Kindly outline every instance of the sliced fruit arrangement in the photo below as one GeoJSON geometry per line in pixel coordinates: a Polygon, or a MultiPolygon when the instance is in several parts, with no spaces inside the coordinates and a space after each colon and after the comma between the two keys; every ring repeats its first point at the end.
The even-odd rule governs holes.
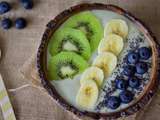
{"type": "Polygon", "coordinates": [[[77,54],[73,52],[60,52],[60,53],[54,56],[49,59],[48,70],[49,76],[51,80],[56,80],[68,78],[71,78],[77,74],[80,73],[88,67],[88,63],[86,62],[84,58],[77,54]]]}
{"type": "Polygon", "coordinates": [[[87,80],[91,80],[90,79],[95,81],[98,86],[101,87],[102,84],[104,79],[104,75],[103,70],[97,67],[92,66],[92,67],[87,68],[83,73],[81,77],[81,78],[80,82],[82,86],[84,82],[85,83],[87,80]]]}
{"type": "Polygon", "coordinates": [[[123,72],[122,73],[123,76],[119,76],[115,81],[115,85],[116,89],[120,90],[119,94],[115,96],[112,95],[107,97],[109,98],[105,100],[105,106],[111,109],[117,109],[123,102],[123,104],[127,104],[131,102],[134,98],[135,94],[136,93],[131,90],[139,89],[140,86],[142,82],[142,79],[140,79],[143,75],[144,74],[148,71],[148,65],[146,61],[151,57],[152,53],[150,48],[144,47],[142,47],[137,50],[134,51],[130,51],[127,55],[127,64],[124,68],[123,72]],[[131,88],[130,90],[127,88],[131,88]]]}
{"type": "Polygon", "coordinates": [[[123,40],[123,38],[122,37],[115,34],[110,34],[108,35],[104,38],[102,39],[98,47],[98,53],[107,52],[108,51],[114,53],[117,57],[119,54],[122,50],[124,45],[123,40]]]}
{"type": "MultiPolygon", "coordinates": [[[[115,56],[118,56],[122,50],[124,45],[123,40],[127,35],[128,33],[128,27],[126,23],[125,25],[125,22],[121,20],[111,20],[111,21],[107,23],[104,34],[105,37],[102,39],[98,47],[98,55],[93,62],[92,67],[86,69],[82,75],[80,82],[81,83],[81,87],[89,80],[94,80],[97,84],[99,88],[100,88],[103,82],[104,76],[107,77],[109,77],[112,73],[115,68],[116,68],[117,62],[117,57],[115,56]]],[[[77,101],[77,102],[78,105],[87,108],[85,109],[89,108],[87,104],[87,102],[85,102],[86,104],[83,103],[84,106],[82,106],[82,104],[79,99],[81,99],[82,102],[84,99],[90,100],[90,97],[85,95],[79,95],[82,88],[80,88],[77,97],[79,101],[77,101]],[[85,97],[87,98],[83,98],[84,97],[85,97]]],[[[109,100],[118,100],[114,102],[110,102],[109,105],[110,108],[115,108],[119,106],[120,105],[119,98],[114,97],[109,100]]],[[[74,21],[71,26],[75,26],[77,25],[77,20],[74,20],[79,17],[74,17],[73,21],[71,18],[69,22],[74,21]],[[74,25],[73,24],[74,22],[74,25]]],[[[98,41],[95,43],[91,43],[96,40],[92,40],[91,42],[91,38],[89,38],[92,50],[95,49],[96,45],[93,49],[92,47],[92,44],[97,44],[98,42],[98,41]]],[[[81,27],[77,27],[81,30],[86,34],[86,27],[84,30],[84,28],[81,24],[81,27]]],[[[119,82],[118,87],[125,87],[125,84],[119,82]]],[[[93,102],[91,102],[92,106],[97,102],[95,101],[93,102]]],[[[81,18],[85,16],[80,15],[81,18]]],[[[87,14],[89,13],[84,13],[87,14]]],[[[88,14],[87,16],[89,16],[88,14]]],[[[86,19],[88,19],[87,17],[86,19]]]]}
{"type": "Polygon", "coordinates": [[[55,55],[62,51],[71,51],[76,53],[82,56],[87,60],[90,58],[91,54],[90,44],[89,43],[85,35],[79,30],[74,29],[70,28],[61,28],[57,30],[54,34],[51,39],[51,42],[49,44],[49,50],[50,54],[54,56],[55,55]]]}
{"type": "Polygon", "coordinates": [[[83,109],[93,109],[95,104],[96,104],[98,97],[99,91],[97,85],[94,80],[88,79],[90,80],[86,80],[85,83],[84,81],[80,88],[76,97],[76,101],[77,105],[83,109]]]}
{"type": "Polygon", "coordinates": [[[124,39],[127,37],[128,33],[128,27],[127,23],[123,20],[119,19],[113,19],[108,22],[107,23],[105,27],[104,33],[104,37],[101,41],[98,47],[98,53],[106,52],[108,51],[113,53],[117,56],[119,55],[122,50],[124,46],[124,39]]]}
{"type": "Polygon", "coordinates": [[[109,21],[106,25],[104,31],[104,35],[107,36],[109,34],[116,34],[124,38],[125,39],[127,37],[128,33],[128,27],[127,23],[123,20],[119,19],[113,19],[109,21]]]}
{"type": "MultiPolygon", "coordinates": [[[[72,16],[67,20],[64,23],[53,35],[48,45],[49,47],[49,52],[52,57],[49,61],[48,69],[50,78],[53,79],[62,79],[70,77],[72,78],[76,74],[80,73],[88,66],[87,61],[90,57],[92,52],[97,49],[100,40],[102,39],[103,35],[103,29],[102,25],[100,21],[92,12],[86,11],[85,12],[81,12],[77,14],[72,16]]],[[[100,80],[99,83],[100,85],[100,80]]]]}
{"type": "Polygon", "coordinates": [[[117,63],[117,58],[113,53],[109,52],[103,52],[105,53],[100,53],[95,59],[93,63],[93,67],[94,66],[101,68],[104,72],[104,73],[107,78],[110,74],[111,76],[111,74],[116,67],[117,63]]]}
{"type": "MultiPolygon", "coordinates": [[[[76,97],[76,102],[78,106],[84,109],[92,109],[94,108],[98,98],[99,90],[101,88],[104,78],[104,77],[108,77],[111,75],[117,64],[117,57],[123,49],[124,44],[124,40],[128,33],[128,27],[124,20],[112,20],[108,22],[105,28],[105,32],[103,32],[103,28],[99,20],[89,11],[85,11],[72,16],[64,23],[62,27],[57,30],[51,38],[51,40],[49,43],[49,51],[52,57],[49,59],[48,70],[49,76],[51,80],[59,80],[67,78],[73,78],[76,74],[83,73],[80,80],[80,85],[81,85],[76,97]],[[91,67],[87,68],[88,66],[87,60],[91,57],[91,52],[94,52],[98,47],[98,55],[94,61],[91,67]],[[102,41],[103,33],[105,33],[103,40],[102,41]]],[[[108,104],[111,108],[115,108],[119,106],[120,102],[120,98],[114,98],[114,97],[109,100],[116,100],[108,104]],[[114,102],[117,105],[114,106],[114,102]]],[[[122,80],[117,83],[117,88],[124,89],[129,83],[124,84],[122,80]]],[[[129,84],[133,82],[132,80],[129,84]]]]}
{"type": "Polygon", "coordinates": [[[98,98],[99,89],[102,85],[104,77],[104,75],[103,70],[97,67],[93,66],[92,66],[88,68],[83,72],[83,73],[81,77],[80,84],[81,86],[78,92],[76,97],[76,101],[77,105],[83,109],[93,109],[95,106],[96,102],[98,98]]]}
{"type": "Polygon", "coordinates": [[[117,63],[117,57],[113,54],[109,52],[103,52],[105,53],[100,53],[96,58],[92,66],[85,70],[81,77],[80,84],[81,82],[81,86],[78,92],[76,101],[77,105],[83,108],[88,109],[94,108],[95,105],[98,97],[98,87],[99,89],[102,85],[104,79],[104,75],[106,75],[108,77],[112,72],[115,67],[116,67],[117,63]],[[89,84],[93,87],[91,88],[97,91],[96,98],[94,92],[93,93],[88,95],[88,93],[83,91],[86,91],[82,89],[84,89],[88,90],[87,87],[83,87],[87,85],[86,84],[89,84]],[[91,85],[90,81],[92,81],[92,83],[91,85]],[[94,100],[94,101],[92,100],[93,98],[94,100]],[[94,85],[93,83],[94,81],[94,85]]]}
{"type": "Polygon", "coordinates": [[[64,24],[65,27],[69,27],[81,30],[86,36],[90,44],[92,52],[96,50],[101,39],[102,39],[103,35],[103,28],[101,23],[99,19],[92,13],[88,11],[84,11],[86,12],[81,12],[75,15],[74,15],[67,20],[64,24]]]}

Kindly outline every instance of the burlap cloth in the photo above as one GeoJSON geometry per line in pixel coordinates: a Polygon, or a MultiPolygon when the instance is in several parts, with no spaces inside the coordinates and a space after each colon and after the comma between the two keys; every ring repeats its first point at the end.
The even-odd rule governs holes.
{"type": "MultiPolygon", "coordinates": [[[[81,119],[85,120],[89,120],[91,118],[79,118],[77,117],[73,114],[64,110],[58,105],[57,105],[56,101],[52,98],[42,86],[37,72],[36,65],[36,60],[34,55],[33,57],[29,58],[20,70],[23,75],[29,80],[30,80],[30,84],[26,85],[23,86],[16,89],[10,89],[9,92],[10,92],[14,108],[16,112],[17,119],[20,120],[64,120],[62,119],[68,120],[72,120],[72,119],[76,120],[81,119]],[[62,116],[57,114],[63,114],[62,116]]],[[[159,120],[160,102],[160,92],[154,96],[154,98],[151,103],[150,103],[141,111],[127,118],[121,118],[118,120],[143,120],[141,119],[148,120],[159,120]]]]}
{"type": "MultiPolygon", "coordinates": [[[[31,53],[35,52],[36,48],[39,44],[42,35],[45,28],[45,24],[56,15],[61,11],[73,5],[83,1],[99,2],[107,4],[112,4],[117,5],[127,10],[145,22],[151,29],[159,40],[160,36],[160,11],[159,7],[160,3],[160,0],[34,0],[36,4],[33,10],[29,11],[25,11],[22,7],[20,8],[17,0],[7,0],[14,4],[12,11],[5,15],[6,17],[8,16],[14,19],[19,16],[25,17],[29,19],[29,23],[27,28],[23,30],[19,31],[13,28],[7,32],[0,30],[0,47],[2,50],[2,60],[0,63],[0,71],[4,78],[7,88],[15,88],[27,83],[30,82],[30,84],[21,87],[16,89],[8,90],[11,97],[13,106],[16,114],[17,120],[74,120],[79,119],[71,114],[65,111],[59,106],[55,102],[47,93],[43,88],[40,83],[39,79],[37,76],[35,64],[35,55],[27,60],[31,55],[31,53]],[[18,70],[20,68],[25,78],[22,77],[18,70]],[[25,62],[24,66],[21,65],[25,62]]],[[[128,120],[132,120],[136,119],[143,120],[160,120],[160,92],[154,98],[150,105],[144,110],[128,118],[128,120]]],[[[0,20],[2,17],[0,15],[0,20]]]]}

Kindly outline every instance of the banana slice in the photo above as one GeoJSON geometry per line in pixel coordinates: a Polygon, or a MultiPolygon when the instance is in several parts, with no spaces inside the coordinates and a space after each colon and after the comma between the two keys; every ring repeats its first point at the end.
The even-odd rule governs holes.
{"type": "Polygon", "coordinates": [[[80,82],[81,85],[86,82],[86,81],[91,79],[92,80],[93,80],[97,83],[98,87],[102,87],[101,86],[103,82],[104,77],[103,70],[97,67],[91,66],[93,67],[90,67],[84,71],[84,73],[82,75],[80,82]]]}
{"type": "Polygon", "coordinates": [[[123,38],[118,35],[114,34],[109,34],[111,35],[107,35],[100,43],[98,47],[98,53],[100,53],[108,51],[114,53],[116,55],[118,55],[122,50],[124,45],[123,40],[123,38]]]}
{"type": "Polygon", "coordinates": [[[113,53],[109,52],[103,52],[105,53],[100,53],[96,58],[93,63],[94,66],[101,68],[104,72],[104,73],[107,78],[110,74],[111,76],[111,74],[116,67],[117,63],[117,58],[113,53]]]}
{"type": "Polygon", "coordinates": [[[104,31],[104,36],[108,36],[106,35],[113,33],[118,35],[124,38],[126,38],[126,37],[128,34],[128,27],[127,23],[123,20],[119,19],[113,19],[109,21],[106,25],[104,31]]]}
{"type": "Polygon", "coordinates": [[[83,109],[93,109],[97,101],[98,97],[98,93],[99,93],[97,85],[93,80],[88,80],[84,82],[82,86],[81,84],[81,86],[76,97],[76,102],[79,107],[83,109]]]}

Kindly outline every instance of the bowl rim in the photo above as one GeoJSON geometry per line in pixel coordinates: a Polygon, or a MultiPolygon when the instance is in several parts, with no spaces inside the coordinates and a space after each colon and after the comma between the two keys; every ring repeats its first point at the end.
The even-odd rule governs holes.
{"type": "Polygon", "coordinates": [[[95,3],[82,3],[71,7],[70,8],[65,10],[59,14],[52,20],[47,24],[45,31],[42,37],[40,45],[38,49],[37,56],[37,67],[39,76],[41,80],[41,82],[43,86],[48,92],[56,101],[59,105],[61,105],[64,109],[69,111],[80,117],[82,116],[86,116],[91,117],[95,119],[106,118],[104,119],[108,118],[112,119],[121,117],[128,116],[135,113],[141,109],[149,102],[156,91],[158,84],[157,76],[158,74],[157,69],[158,71],[158,54],[156,40],[155,36],[153,34],[147,26],[141,21],[132,15],[132,14],[125,10],[117,6],[109,4],[95,3]],[[154,56],[152,60],[153,66],[151,78],[150,83],[144,91],[145,91],[143,95],[135,102],[129,106],[121,110],[109,113],[98,113],[86,111],[81,111],[75,107],[71,105],[61,97],[51,83],[47,79],[47,71],[45,65],[47,64],[46,61],[47,54],[45,54],[47,49],[48,43],[51,36],[56,30],[66,19],[75,14],[82,11],[88,10],[92,10],[94,9],[104,10],[108,10],[114,12],[115,12],[125,17],[126,17],[131,21],[137,26],[139,27],[139,28],[149,40],[151,44],[153,53],[154,53],[154,56]]]}

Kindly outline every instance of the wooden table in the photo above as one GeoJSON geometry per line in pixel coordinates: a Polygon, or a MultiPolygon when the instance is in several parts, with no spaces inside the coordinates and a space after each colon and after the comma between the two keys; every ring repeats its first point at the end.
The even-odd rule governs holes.
{"type": "MultiPolygon", "coordinates": [[[[45,28],[46,23],[50,20],[54,18],[58,13],[72,5],[73,5],[86,0],[34,0],[35,2],[35,7],[31,10],[26,10],[22,8],[18,2],[18,0],[5,0],[10,2],[12,6],[12,10],[8,13],[0,16],[0,20],[4,17],[8,17],[12,19],[13,21],[18,17],[23,17],[27,19],[28,23],[28,25],[26,29],[22,30],[18,30],[13,27],[10,30],[6,31],[2,29],[0,29],[0,47],[2,50],[3,59],[0,63],[0,74],[1,72],[4,78],[7,89],[19,87],[28,83],[29,83],[27,79],[23,78],[24,77],[20,74],[19,69],[29,57],[31,57],[36,51],[40,41],[45,28]]],[[[114,4],[119,6],[127,10],[140,19],[145,22],[148,26],[153,32],[157,38],[158,39],[160,39],[160,10],[159,6],[160,4],[160,0],[90,0],[90,2],[100,2],[108,4],[114,4]]],[[[60,120],[63,118],[63,114],[59,113],[58,113],[56,118],[58,119],[56,120],[60,120]]],[[[66,118],[69,120],[73,119],[72,117],[68,117],[70,118],[66,118]]]]}

